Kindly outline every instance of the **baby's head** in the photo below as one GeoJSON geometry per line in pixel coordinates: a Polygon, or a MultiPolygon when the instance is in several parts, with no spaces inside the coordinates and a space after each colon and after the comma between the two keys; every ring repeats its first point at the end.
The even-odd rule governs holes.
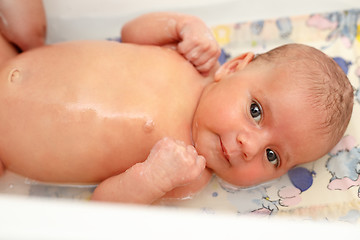
{"type": "Polygon", "coordinates": [[[344,133],[351,117],[353,102],[353,89],[342,69],[330,58],[320,51],[308,46],[297,44],[288,44],[259,55],[255,59],[252,53],[244,54],[224,64],[215,75],[215,82],[205,89],[194,117],[193,132],[194,143],[199,153],[205,156],[209,168],[213,169],[218,176],[235,185],[248,186],[260,183],[280,176],[296,165],[316,160],[327,153],[340,139],[344,133]]]}
{"type": "Polygon", "coordinates": [[[317,111],[319,123],[318,125],[319,131],[324,133],[330,139],[329,150],[338,142],[343,135],[347,127],[351,117],[353,106],[353,89],[345,73],[335,61],[322,52],[312,47],[299,44],[288,44],[274,49],[266,53],[257,56],[252,62],[256,64],[265,64],[274,62],[290,71],[294,85],[304,92],[304,100],[317,111]]]}

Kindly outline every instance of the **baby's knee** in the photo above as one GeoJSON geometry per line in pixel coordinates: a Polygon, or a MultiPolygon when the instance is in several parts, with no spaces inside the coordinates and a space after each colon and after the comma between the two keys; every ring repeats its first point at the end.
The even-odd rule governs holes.
{"type": "Polygon", "coordinates": [[[39,25],[37,26],[28,26],[30,27],[26,29],[22,29],[25,31],[18,32],[18,33],[14,35],[15,37],[13,41],[22,51],[26,51],[33,48],[39,47],[45,44],[46,30],[46,26],[44,25],[39,25]]]}
{"type": "Polygon", "coordinates": [[[0,32],[0,65],[5,62],[14,57],[18,54],[18,50],[10,43],[4,37],[0,32]]]}
{"type": "Polygon", "coordinates": [[[25,51],[29,49],[43,45],[45,41],[46,33],[46,18],[43,4],[41,0],[34,0],[30,1],[20,0],[0,0],[0,28],[1,32],[6,38],[10,42],[18,46],[21,50],[25,51]]]}

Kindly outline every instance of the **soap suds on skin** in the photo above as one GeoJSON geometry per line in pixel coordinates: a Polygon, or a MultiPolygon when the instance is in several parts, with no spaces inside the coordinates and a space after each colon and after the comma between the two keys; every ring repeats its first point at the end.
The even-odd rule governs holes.
{"type": "Polygon", "coordinates": [[[155,123],[153,119],[145,114],[141,113],[139,113],[133,112],[135,113],[127,112],[120,112],[122,113],[111,111],[105,110],[101,105],[95,104],[87,104],[76,103],[72,104],[67,104],[66,108],[71,111],[78,111],[80,112],[92,110],[99,118],[116,119],[129,119],[135,121],[139,121],[143,122],[142,129],[143,127],[144,132],[149,133],[153,131],[155,127],[155,123]]]}

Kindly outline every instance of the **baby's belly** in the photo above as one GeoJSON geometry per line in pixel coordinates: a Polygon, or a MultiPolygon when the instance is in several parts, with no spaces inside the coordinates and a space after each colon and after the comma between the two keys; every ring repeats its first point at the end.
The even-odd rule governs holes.
{"type": "MultiPolygon", "coordinates": [[[[165,85],[159,80],[154,80],[153,85],[149,85],[151,75],[142,73],[136,64],[131,64],[130,50],[120,48],[112,43],[95,45],[66,45],[53,48],[46,48],[20,56],[3,68],[0,73],[0,136],[0,158],[8,169],[28,177],[44,181],[61,182],[96,182],[124,171],[137,162],[144,161],[155,142],[165,135],[173,133],[169,126],[161,127],[162,116],[171,114],[159,114],[159,108],[166,112],[166,105],[162,106],[165,102],[158,99],[158,93],[165,85]]],[[[162,71],[154,66],[153,71],[162,71]]]]}

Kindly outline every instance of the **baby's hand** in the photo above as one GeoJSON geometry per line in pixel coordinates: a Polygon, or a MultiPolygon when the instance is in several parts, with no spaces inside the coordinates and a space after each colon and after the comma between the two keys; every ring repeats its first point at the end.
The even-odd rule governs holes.
{"type": "Polygon", "coordinates": [[[177,187],[185,185],[197,179],[203,171],[205,167],[205,157],[198,155],[194,147],[190,145],[186,146],[182,141],[175,141],[169,138],[164,138],[156,143],[149,155],[147,159],[144,163],[147,168],[147,172],[154,182],[162,191],[167,192],[177,187]]]}
{"type": "Polygon", "coordinates": [[[180,29],[178,29],[178,33],[181,40],[177,47],[178,52],[180,53],[195,66],[198,71],[204,75],[208,74],[211,69],[215,66],[221,52],[220,48],[218,44],[214,38],[209,28],[205,24],[205,23],[198,18],[194,17],[189,20],[187,20],[182,24],[180,25],[180,29]]]}
{"type": "Polygon", "coordinates": [[[144,14],[125,24],[122,29],[122,42],[150,45],[166,46],[175,49],[194,65],[201,74],[207,75],[213,67],[217,66],[217,61],[221,52],[219,47],[210,30],[202,20],[194,16],[183,14],[167,12],[156,12],[154,13],[144,14]]]}

